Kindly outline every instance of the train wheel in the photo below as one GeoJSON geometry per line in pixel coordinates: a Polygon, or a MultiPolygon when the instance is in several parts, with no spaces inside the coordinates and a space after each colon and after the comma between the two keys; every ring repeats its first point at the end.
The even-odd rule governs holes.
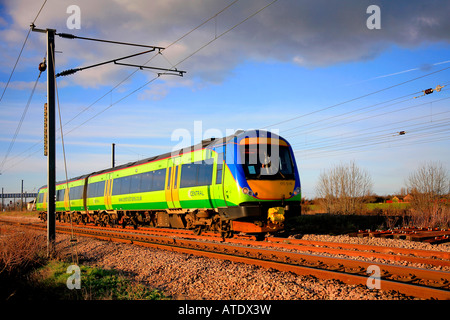
{"type": "Polygon", "coordinates": [[[196,235],[200,235],[202,231],[202,226],[196,226],[194,229],[194,234],[196,235]]]}
{"type": "Polygon", "coordinates": [[[109,215],[105,213],[103,216],[103,227],[106,227],[109,223],[110,225],[110,219],[109,215]]]}
{"type": "Polygon", "coordinates": [[[233,233],[231,229],[231,225],[230,220],[229,220],[222,221],[221,226],[220,232],[222,237],[223,238],[231,238],[233,235],[233,233]]]}
{"type": "Polygon", "coordinates": [[[136,230],[138,227],[138,222],[136,218],[134,217],[131,218],[131,222],[132,224],[134,229],[136,230]]]}
{"type": "Polygon", "coordinates": [[[100,213],[99,216],[98,222],[101,227],[106,227],[107,218],[107,214],[103,212],[104,213],[100,213]]]}

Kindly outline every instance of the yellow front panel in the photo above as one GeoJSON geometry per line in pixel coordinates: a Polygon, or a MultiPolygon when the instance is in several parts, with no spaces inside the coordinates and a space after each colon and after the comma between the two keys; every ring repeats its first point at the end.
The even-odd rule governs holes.
{"type": "Polygon", "coordinates": [[[295,180],[247,180],[248,184],[254,194],[257,194],[257,199],[270,200],[276,200],[285,198],[286,199],[291,197],[291,193],[293,193],[295,185],[295,180]]]}

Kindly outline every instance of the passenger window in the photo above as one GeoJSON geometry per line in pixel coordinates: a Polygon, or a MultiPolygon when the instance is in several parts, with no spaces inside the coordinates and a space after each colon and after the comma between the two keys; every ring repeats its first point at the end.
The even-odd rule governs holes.
{"type": "Polygon", "coordinates": [[[131,176],[131,182],[130,189],[129,193],[136,193],[141,192],[141,188],[140,190],[141,184],[141,174],[139,174],[131,176]]]}
{"type": "Polygon", "coordinates": [[[153,176],[152,191],[157,191],[164,190],[165,177],[166,173],[166,169],[161,169],[154,172],[153,176]]]}

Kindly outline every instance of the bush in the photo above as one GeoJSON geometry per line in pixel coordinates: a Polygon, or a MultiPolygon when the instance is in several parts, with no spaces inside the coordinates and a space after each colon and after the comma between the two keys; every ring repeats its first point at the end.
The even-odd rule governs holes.
{"type": "Polygon", "coordinates": [[[364,211],[366,203],[372,191],[372,181],[368,172],[358,167],[353,161],[347,164],[341,164],[321,173],[316,189],[317,194],[321,200],[320,204],[327,213],[336,213],[349,215],[364,211]]]}
{"type": "Polygon", "coordinates": [[[13,228],[2,228],[2,234],[0,238],[0,276],[6,276],[13,277],[19,275],[36,266],[41,264],[45,261],[46,249],[44,236],[33,232],[29,230],[16,230],[13,228]]]}
{"type": "Polygon", "coordinates": [[[410,211],[411,221],[415,226],[422,227],[435,227],[448,228],[450,217],[450,199],[449,195],[450,177],[447,170],[441,162],[429,162],[421,165],[417,170],[410,174],[407,180],[407,184],[408,190],[411,196],[411,209],[410,211]]]}
{"type": "Polygon", "coordinates": [[[46,260],[46,254],[45,237],[28,230],[19,230],[13,227],[9,227],[2,226],[0,237],[0,300],[7,300],[13,297],[17,297],[26,291],[26,274],[35,268],[44,264],[46,260]]]}

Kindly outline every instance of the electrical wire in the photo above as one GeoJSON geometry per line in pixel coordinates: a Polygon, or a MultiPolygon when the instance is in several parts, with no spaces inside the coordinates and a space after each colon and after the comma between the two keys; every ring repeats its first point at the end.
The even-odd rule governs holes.
{"type": "MultiPolygon", "coordinates": [[[[212,43],[228,33],[248,20],[258,14],[265,9],[279,0],[274,0],[260,9],[253,13],[243,20],[233,26],[219,35],[216,35],[216,37],[199,48],[181,60],[173,66],[173,68],[177,67],[177,66],[185,61],[212,43]]],[[[115,105],[119,103],[135,93],[139,91],[153,82],[158,79],[160,75],[165,75],[162,73],[156,77],[150,80],[121,98],[102,110],[69,131],[65,134],[68,134],[79,128],[88,122],[95,118],[115,105]]],[[[235,3],[234,1],[230,6],[235,3]]],[[[169,45],[166,49],[171,46],[169,45]]]]}
{"type": "MultiPolygon", "coordinates": [[[[159,55],[163,56],[166,60],[171,66],[172,68],[176,67],[164,56],[163,52],[168,50],[171,47],[195,31],[203,26],[207,23],[221,14],[239,1],[240,0],[234,0],[234,1],[197,26],[174,41],[153,56],[142,65],[145,66],[152,61],[155,57],[159,55]]],[[[107,92],[81,111],[67,122],[64,125],[68,124],[77,118],[82,114],[91,108],[105,97],[110,94],[121,85],[126,81],[135,75],[140,69],[136,69],[107,92]]],[[[93,118],[84,122],[76,128],[76,129],[93,119],[93,118]]],[[[132,92],[131,94],[135,93],[135,92],[140,90],[142,87],[139,88],[139,89],[132,92]]],[[[151,83],[158,78],[156,78],[150,82],[151,83]]],[[[69,133],[73,131],[73,130],[66,132],[69,133]]],[[[145,83],[147,85],[150,83],[145,83]]],[[[98,115],[102,113],[101,111],[98,115]]]]}
{"type": "Polygon", "coordinates": [[[324,108],[307,113],[294,117],[263,127],[263,128],[267,128],[272,127],[285,123],[314,114],[327,110],[346,104],[366,97],[385,91],[394,88],[429,76],[450,69],[450,66],[445,68],[441,69],[435,71],[415,78],[378,90],[344,101],[330,106],[324,107],[324,108]]]}
{"type": "Polygon", "coordinates": [[[41,12],[45,5],[47,1],[48,0],[45,0],[38,12],[29,29],[22,46],[20,51],[13,68],[11,73],[8,79],[4,89],[0,98],[0,102],[2,100],[5,93],[9,85],[16,68],[21,56],[28,39],[31,31],[32,31],[32,26],[36,21],[41,12]]]}
{"type": "MultiPolygon", "coordinates": [[[[353,110],[340,114],[326,118],[314,121],[315,122],[304,123],[300,125],[287,129],[280,129],[285,132],[302,127],[302,129],[310,125],[322,122],[333,119],[340,118],[345,115],[351,114],[359,111],[373,108],[380,105],[407,97],[414,96],[413,98],[410,98],[394,103],[377,108],[377,110],[383,109],[389,107],[402,103],[415,99],[415,95],[424,91],[420,91],[392,99],[371,105],[357,109],[353,110]]],[[[347,117],[337,120],[328,123],[331,123],[345,119],[351,118],[365,113],[372,112],[370,111],[365,111],[352,116],[347,117]]],[[[295,132],[294,134],[285,134],[286,137],[291,137],[303,132],[303,130],[295,132]]],[[[320,125],[314,127],[319,127],[321,131],[324,126],[320,125]]],[[[443,86],[447,85],[450,81],[442,83],[443,86]]],[[[448,89],[438,91],[440,92],[447,91],[448,89]]],[[[305,132],[309,133],[310,131],[305,132]]]]}
{"type": "MultiPolygon", "coordinates": [[[[335,143],[323,146],[318,146],[314,148],[304,148],[300,150],[295,150],[294,153],[303,153],[302,158],[314,158],[320,156],[330,156],[330,153],[334,155],[339,151],[347,151],[353,149],[358,149],[362,151],[361,148],[388,143],[390,145],[388,146],[399,145],[403,146],[408,140],[420,138],[424,138],[444,133],[450,130],[450,118],[446,118],[439,121],[441,123],[425,124],[427,125],[417,124],[413,126],[423,125],[422,127],[414,128],[412,127],[406,131],[406,135],[402,135],[401,139],[392,140],[400,134],[391,133],[370,137],[362,137],[359,139],[347,142],[335,143]]],[[[441,136],[436,139],[442,140],[446,136],[441,136]]]]}
{"type": "MultiPolygon", "coordinates": [[[[280,129],[284,132],[285,132],[296,129],[302,127],[302,129],[313,124],[324,122],[328,120],[339,118],[345,115],[351,114],[359,111],[368,109],[390,102],[407,97],[413,96],[421,92],[422,91],[418,91],[413,93],[385,101],[364,107],[359,108],[355,110],[353,110],[337,115],[326,118],[320,119],[312,122],[306,123],[293,127],[286,129],[280,129]]],[[[408,101],[414,98],[409,98],[393,104],[386,106],[380,107],[383,108],[408,101]]],[[[295,135],[300,132],[294,132],[294,134],[284,134],[287,136],[295,136],[295,135]]],[[[339,121],[341,120],[337,120],[335,121],[339,121]]],[[[334,122],[333,120],[331,123],[334,122]]],[[[300,133],[302,132],[301,130],[300,133]]]]}
{"type": "MultiPolygon", "coordinates": [[[[394,136],[402,135],[402,138],[394,141],[402,141],[401,145],[406,145],[404,142],[414,138],[430,137],[434,138],[430,142],[443,141],[446,137],[441,134],[449,130],[449,118],[441,118],[444,115],[449,113],[450,111],[445,111],[433,114],[421,116],[368,128],[358,129],[358,133],[349,133],[336,136],[335,131],[331,137],[309,139],[304,142],[290,142],[294,149],[301,148],[301,150],[295,150],[296,153],[302,152],[302,157],[310,159],[316,158],[320,156],[329,156],[343,153],[349,150],[354,149],[362,150],[363,148],[375,145],[386,144],[392,145],[394,136]],[[407,124],[406,123],[425,118],[429,118],[430,116],[435,118],[439,116],[440,118],[432,120],[431,124],[426,122],[407,124]],[[398,131],[395,133],[391,132],[387,132],[387,129],[374,131],[372,129],[387,128],[391,127],[402,128],[402,134],[398,131]],[[442,136],[438,137],[432,137],[438,134],[442,136]],[[364,133],[362,131],[369,131],[373,131],[364,133]]],[[[409,109],[450,99],[450,97],[447,97],[411,106],[397,110],[355,120],[356,121],[340,123],[336,125],[320,128],[321,132],[332,127],[342,126],[359,121],[365,120],[409,109]]],[[[310,133],[319,130],[311,130],[306,133],[310,133]]]]}
{"type": "MultiPolygon", "coordinates": [[[[129,79],[134,76],[140,69],[136,69],[118,83],[111,89],[104,94],[65,123],[64,126],[66,126],[85,112],[91,108],[105,97],[110,94],[116,89],[129,79]]],[[[240,0],[235,0],[229,4],[209,18],[174,41],[167,46],[166,46],[164,50],[168,49],[204,25],[224,12],[240,0]]],[[[112,102],[109,107],[98,113],[94,116],[90,118],[68,132],[66,132],[66,135],[82,126],[83,125],[113,106],[112,102]]],[[[15,161],[13,165],[7,168],[7,170],[12,168],[21,163],[32,156],[43,149],[41,148],[30,154],[21,160],[15,161]]],[[[37,146],[41,145],[44,139],[42,139],[36,143],[29,148],[18,155],[13,159],[15,159],[37,146]]],[[[174,68],[175,68],[165,56],[160,51],[153,56],[143,64],[144,66],[151,62],[155,57],[161,54],[172,66],[174,68]]],[[[130,95],[140,90],[145,86],[157,79],[155,78],[135,90],[128,95],[116,102],[117,103],[128,97],[130,95]]],[[[35,19],[30,27],[30,31],[45,4],[48,0],[45,0],[35,19]]]]}
{"type": "MultiPolygon", "coordinates": [[[[346,122],[343,122],[325,127],[323,126],[316,129],[310,130],[303,133],[307,134],[311,134],[312,132],[323,131],[323,130],[345,125],[353,123],[360,121],[371,119],[382,116],[389,115],[390,115],[397,112],[404,111],[409,109],[416,108],[433,103],[443,101],[449,99],[450,99],[450,97],[446,97],[446,98],[437,99],[432,101],[414,105],[413,106],[409,106],[395,110],[373,115],[358,119],[346,122]]],[[[298,134],[290,135],[292,137],[297,135],[301,133],[296,133],[298,134]]],[[[396,104],[391,104],[393,105],[388,105],[391,106],[396,104]]]]}
{"type": "MultiPolygon", "coordinates": [[[[341,147],[345,148],[349,148],[355,146],[362,145],[366,146],[372,144],[368,142],[379,142],[388,141],[395,137],[401,135],[397,133],[390,132],[372,136],[355,136],[345,139],[335,138],[334,141],[328,141],[324,144],[316,144],[302,150],[309,151],[326,150],[326,151],[341,147]]],[[[444,127],[444,130],[450,130],[450,127],[446,128],[450,123],[450,118],[445,118],[440,121],[441,123],[435,123],[431,125],[420,126],[424,124],[417,124],[408,128],[406,133],[408,136],[414,133],[434,129],[440,129],[434,132],[439,133],[442,131],[441,127],[444,127]]]]}
{"type": "MultiPolygon", "coordinates": [[[[311,154],[306,153],[301,155],[301,158],[305,160],[308,159],[308,160],[320,158],[327,158],[340,156],[352,154],[356,153],[369,152],[369,151],[374,152],[374,148],[369,148],[367,149],[360,149],[351,151],[347,151],[351,149],[340,151],[328,151],[311,154]]],[[[427,137],[422,140],[416,141],[412,141],[406,144],[404,141],[395,143],[391,142],[387,145],[384,141],[385,146],[378,146],[375,152],[379,149],[383,149],[401,147],[412,145],[426,144],[430,144],[436,142],[444,141],[450,139],[450,135],[441,135],[441,136],[431,139],[427,137]]],[[[299,154],[303,150],[295,150],[294,153],[299,154]]]]}
{"type": "Polygon", "coordinates": [[[14,134],[4,158],[0,166],[0,172],[2,172],[3,168],[14,145],[26,115],[30,105],[33,96],[38,83],[39,79],[41,75],[42,71],[40,71],[38,76],[35,82],[30,95],[28,99],[27,103],[20,119],[17,127],[14,134]]]}
{"type": "MultiPolygon", "coordinates": [[[[359,128],[358,133],[354,134],[352,133],[347,134],[343,134],[338,137],[333,136],[326,138],[318,138],[301,143],[292,143],[291,146],[294,147],[307,146],[312,144],[321,143],[329,143],[335,141],[341,141],[344,139],[350,139],[353,137],[359,137],[376,133],[386,132],[387,128],[386,127],[400,127],[403,129],[413,126],[422,124],[405,125],[406,122],[414,121],[416,120],[431,117],[427,115],[422,116],[406,120],[403,120],[391,123],[373,127],[360,129],[359,128]],[[368,130],[376,129],[378,128],[386,128],[382,130],[374,131],[364,134],[361,133],[368,130]]],[[[450,111],[445,111],[438,113],[432,115],[435,116],[441,116],[445,114],[450,113],[450,111]]],[[[394,130],[394,128],[390,128],[389,130],[394,130]]]]}

